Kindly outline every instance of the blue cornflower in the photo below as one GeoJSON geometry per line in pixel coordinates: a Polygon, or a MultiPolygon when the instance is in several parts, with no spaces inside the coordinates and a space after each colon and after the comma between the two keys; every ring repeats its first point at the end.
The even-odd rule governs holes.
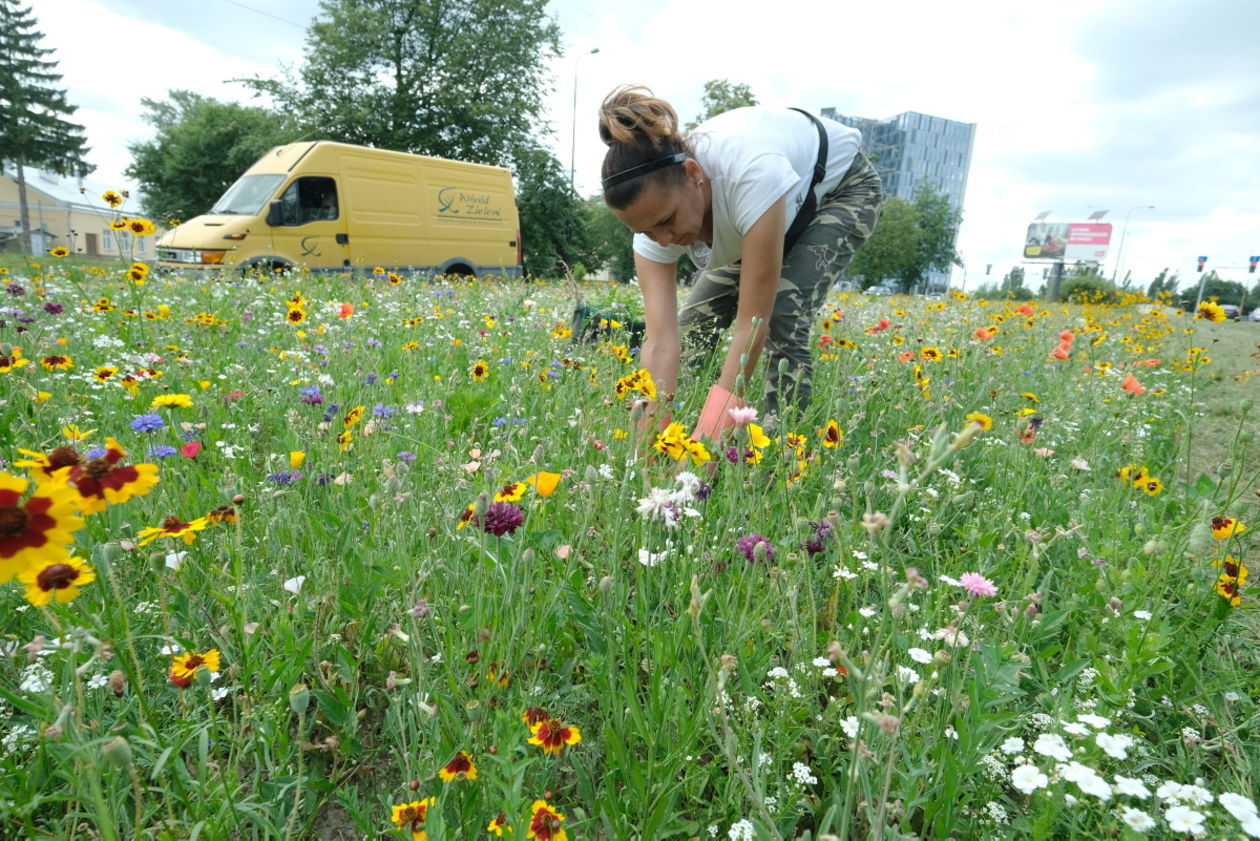
{"type": "Polygon", "coordinates": [[[366,342],[367,345],[371,347],[378,348],[382,346],[382,342],[375,338],[369,338],[366,342]]]}
{"type": "Polygon", "coordinates": [[[396,454],[396,458],[400,461],[407,462],[411,462],[416,460],[417,456],[413,453],[409,451],[401,451],[396,454]]]}
{"type": "Polygon", "coordinates": [[[366,384],[371,385],[375,383],[379,376],[375,373],[369,373],[366,378],[366,384]]]}
{"type": "Polygon", "coordinates": [[[494,418],[491,422],[493,426],[500,426],[504,425],[508,423],[508,418],[501,416],[494,418]]]}
{"type": "Polygon", "coordinates": [[[90,461],[102,458],[109,452],[105,447],[94,447],[84,452],[83,457],[86,461],[90,461]]]}
{"type": "Polygon", "coordinates": [[[321,344],[317,344],[312,347],[312,351],[317,354],[322,355],[327,355],[328,351],[327,347],[321,344]]]}
{"type": "Polygon", "coordinates": [[[382,404],[376,404],[372,411],[374,416],[379,417],[389,417],[397,412],[396,408],[382,404]]]}
{"type": "Polygon", "coordinates": [[[290,485],[302,478],[302,474],[296,470],[281,471],[271,474],[267,477],[268,481],[280,486],[285,486],[290,485]]]}
{"type": "Polygon", "coordinates": [[[178,452],[176,447],[164,445],[158,445],[150,448],[149,453],[150,457],[164,459],[174,455],[178,452]]]}
{"type": "Polygon", "coordinates": [[[166,425],[164,420],[160,415],[153,413],[148,413],[135,416],[133,420],[130,424],[130,428],[134,431],[139,432],[151,432],[163,429],[166,425]]]}

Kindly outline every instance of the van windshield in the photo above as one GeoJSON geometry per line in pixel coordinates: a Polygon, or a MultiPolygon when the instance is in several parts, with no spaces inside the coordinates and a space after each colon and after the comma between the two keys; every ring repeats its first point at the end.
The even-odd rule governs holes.
{"type": "Polygon", "coordinates": [[[210,210],[209,214],[226,214],[255,215],[259,213],[276,188],[286,177],[282,174],[256,174],[242,176],[233,184],[210,210]]]}

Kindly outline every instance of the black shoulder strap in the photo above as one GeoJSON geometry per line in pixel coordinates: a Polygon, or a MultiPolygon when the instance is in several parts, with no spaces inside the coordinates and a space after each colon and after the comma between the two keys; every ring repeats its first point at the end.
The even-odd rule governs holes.
{"type": "Polygon", "coordinates": [[[784,249],[784,259],[812,219],[816,210],[817,198],[814,191],[817,186],[826,177],[826,163],[828,156],[828,140],[825,128],[819,119],[812,114],[800,108],[791,108],[805,115],[816,127],[819,138],[818,155],[805,199],[785,236],[784,249]]]}

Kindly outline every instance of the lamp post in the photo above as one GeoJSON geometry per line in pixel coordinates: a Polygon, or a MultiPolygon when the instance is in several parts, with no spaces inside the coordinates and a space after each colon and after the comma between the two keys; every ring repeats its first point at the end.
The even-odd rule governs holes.
{"type": "Polygon", "coordinates": [[[1112,284],[1115,284],[1121,264],[1125,239],[1127,235],[1127,228],[1130,216],[1133,211],[1139,209],[1155,209],[1155,206],[1136,206],[1126,211],[1124,223],[1122,227],[1122,234],[1119,246],[1117,250],[1116,262],[1113,271],[1112,284]]]}
{"type": "Polygon", "coordinates": [[[575,190],[575,164],[577,105],[578,75],[578,69],[581,59],[589,55],[595,54],[600,51],[598,47],[594,47],[587,52],[579,55],[575,61],[574,73],[571,139],[571,158],[570,175],[571,189],[575,190]]]}

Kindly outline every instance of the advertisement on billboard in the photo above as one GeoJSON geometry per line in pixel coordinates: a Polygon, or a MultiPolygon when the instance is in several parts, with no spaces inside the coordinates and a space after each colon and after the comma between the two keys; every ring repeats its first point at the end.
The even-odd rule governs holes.
{"type": "Polygon", "coordinates": [[[1029,225],[1024,248],[1024,259],[1031,260],[1102,262],[1106,256],[1112,230],[1111,223],[1033,223],[1029,225]]]}

